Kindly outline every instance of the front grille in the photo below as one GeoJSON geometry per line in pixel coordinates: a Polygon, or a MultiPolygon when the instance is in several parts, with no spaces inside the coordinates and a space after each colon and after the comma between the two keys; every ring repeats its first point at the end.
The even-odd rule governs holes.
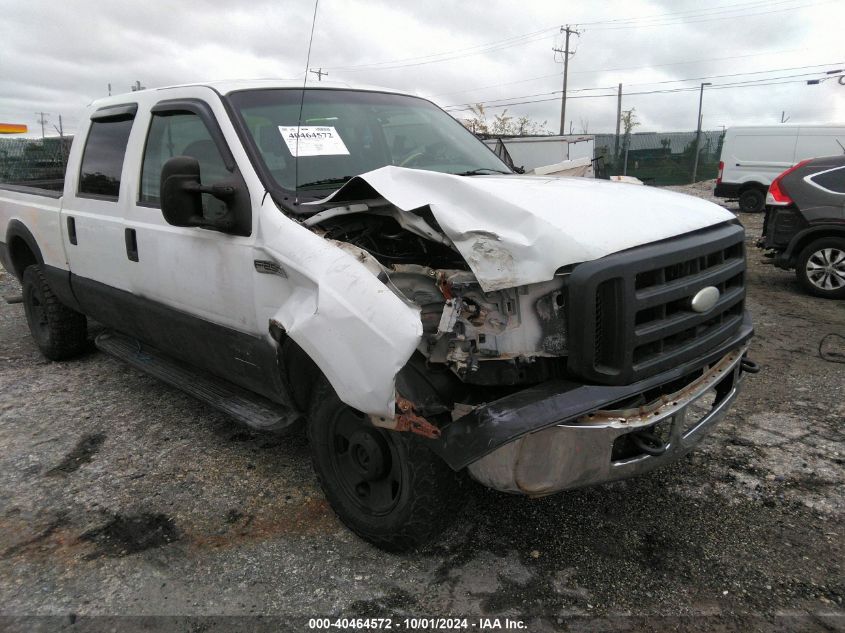
{"type": "Polygon", "coordinates": [[[665,370],[702,355],[723,341],[739,328],[743,318],[745,286],[744,230],[739,226],[731,224],[690,234],[683,237],[633,249],[577,266],[569,279],[570,304],[571,348],[568,362],[570,370],[588,379],[607,384],[626,384],[665,370]],[[691,299],[700,289],[715,286],[720,294],[717,304],[704,314],[691,310],[691,299]]]}

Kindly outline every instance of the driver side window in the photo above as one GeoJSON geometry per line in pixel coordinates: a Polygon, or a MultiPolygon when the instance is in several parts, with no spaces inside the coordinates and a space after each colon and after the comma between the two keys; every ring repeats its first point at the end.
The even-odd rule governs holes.
{"type": "MultiPolygon", "coordinates": [[[[200,167],[200,177],[202,185],[210,185],[226,180],[231,177],[212,137],[202,120],[196,114],[184,112],[154,113],[150,126],[143,157],[139,202],[149,206],[160,207],[160,180],[162,168],[165,162],[175,156],[188,156],[198,160],[200,167]]],[[[226,211],[225,203],[207,194],[202,194],[203,214],[206,218],[213,219],[221,217],[226,211]]]]}

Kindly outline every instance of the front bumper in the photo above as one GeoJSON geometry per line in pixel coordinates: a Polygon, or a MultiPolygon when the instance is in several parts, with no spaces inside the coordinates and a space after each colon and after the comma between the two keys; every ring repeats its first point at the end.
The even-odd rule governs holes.
{"type": "Polygon", "coordinates": [[[570,422],[553,426],[528,434],[500,447],[468,466],[469,475],[484,485],[500,491],[538,496],[639,475],[677,459],[693,448],[724,416],[739,392],[747,344],[729,352],[696,380],[679,391],[664,395],[648,405],[626,410],[599,410],[570,422]],[[644,453],[616,457],[613,448],[627,435],[639,436],[643,431],[657,430],[663,435],[660,455],[644,453]]]}

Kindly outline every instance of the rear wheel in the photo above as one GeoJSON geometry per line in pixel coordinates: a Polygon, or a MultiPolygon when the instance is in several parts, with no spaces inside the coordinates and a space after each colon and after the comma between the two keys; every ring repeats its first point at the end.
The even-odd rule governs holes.
{"type": "Polygon", "coordinates": [[[756,213],[762,211],[765,205],[765,192],[756,188],[752,188],[742,192],[739,197],[739,207],[742,212],[751,213],[756,213]]]}
{"type": "Polygon", "coordinates": [[[308,424],[308,433],[314,467],[326,496],[336,514],[357,535],[383,549],[397,551],[413,548],[429,540],[443,529],[458,506],[460,489],[457,476],[445,463],[424,445],[425,440],[409,434],[390,431],[373,426],[367,417],[343,403],[328,384],[321,384],[314,392],[308,424]]]}
{"type": "Polygon", "coordinates": [[[28,326],[39,349],[46,358],[57,361],[71,358],[82,353],[87,348],[87,328],[86,319],[84,315],[69,308],[60,302],[48,284],[41,265],[32,265],[27,267],[22,278],[23,300],[28,326]]]}
{"type": "Polygon", "coordinates": [[[811,243],[803,249],[799,255],[796,268],[797,279],[802,287],[809,293],[820,297],[836,299],[845,298],[845,238],[833,237],[819,239],[811,243]]]}

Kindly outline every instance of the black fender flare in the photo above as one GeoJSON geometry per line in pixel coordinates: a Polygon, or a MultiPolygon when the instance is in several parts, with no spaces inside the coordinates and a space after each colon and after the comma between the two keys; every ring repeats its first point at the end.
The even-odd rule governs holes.
{"type": "Polygon", "coordinates": [[[14,240],[19,239],[23,240],[32,253],[39,264],[44,264],[43,256],[39,247],[37,241],[29,229],[19,219],[12,219],[9,223],[6,234],[6,243],[9,250],[8,256],[9,262],[13,266],[11,271],[20,280],[23,275],[24,270],[19,270],[14,266],[13,251],[12,247],[14,240]]]}
{"type": "Polygon", "coordinates": [[[813,226],[802,230],[793,237],[779,259],[791,266],[795,265],[797,256],[806,245],[815,239],[830,236],[845,237],[845,224],[831,224],[833,223],[813,226]]]}

